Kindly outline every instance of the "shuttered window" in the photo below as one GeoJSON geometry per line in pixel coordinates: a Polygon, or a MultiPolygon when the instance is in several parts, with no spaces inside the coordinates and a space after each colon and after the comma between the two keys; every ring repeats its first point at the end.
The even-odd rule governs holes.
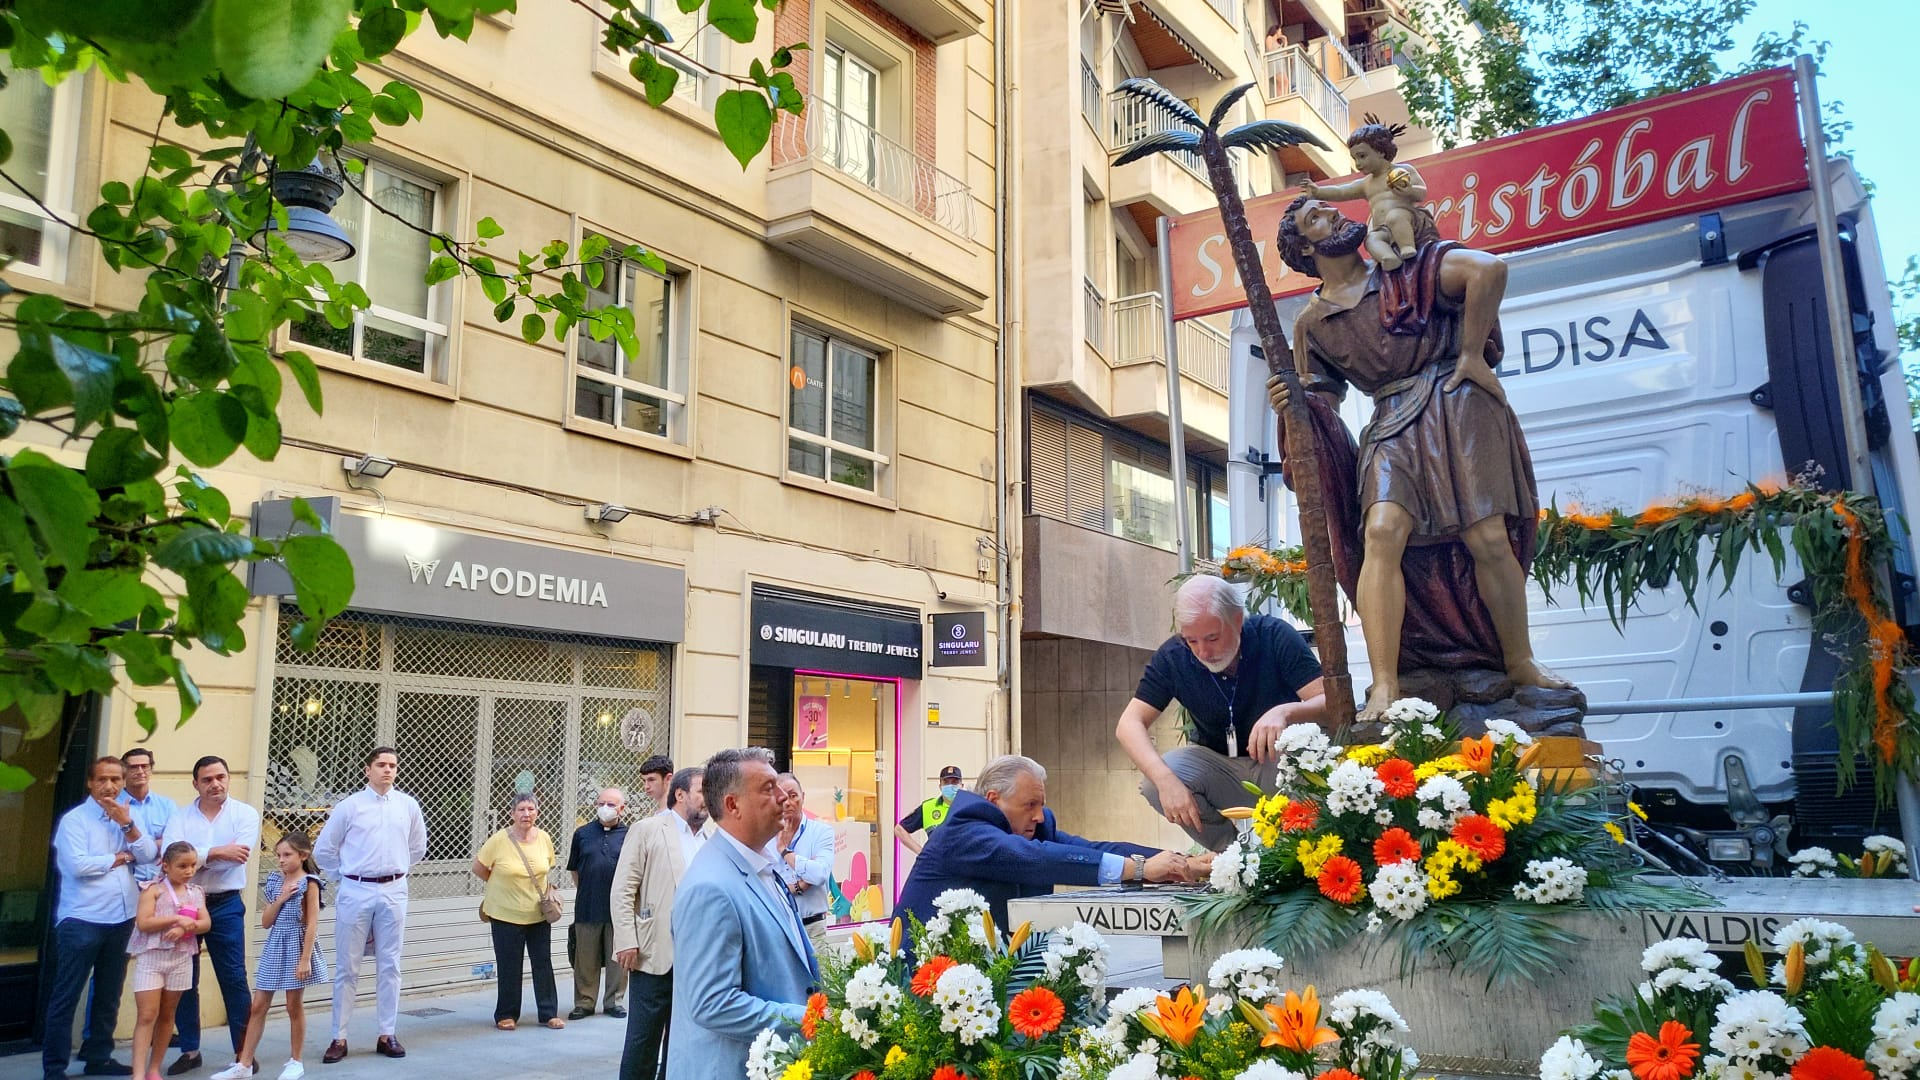
{"type": "MultiPolygon", "coordinates": [[[[1038,403],[1029,409],[1027,511],[1169,550],[1175,548],[1170,464],[1168,450],[1131,435],[1038,403]]],[[[1187,497],[1191,532],[1199,541],[1192,548],[1198,556],[1218,558],[1224,551],[1226,516],[1223,476],[1215,469],[1190,461],[1187,497]],[[1195,496],[1203,489],[1215,494],[1202,508],[1195,496]]]]}

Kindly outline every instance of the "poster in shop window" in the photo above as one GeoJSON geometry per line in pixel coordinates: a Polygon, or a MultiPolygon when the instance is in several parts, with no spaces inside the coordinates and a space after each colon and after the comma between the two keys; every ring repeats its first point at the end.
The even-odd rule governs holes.
{"type": "Polygon", "coordinates": [[[825,750],[828,744],[829,712],[828,700],[825,696],[813,695],[802,695],[797,698],[795,750],[825,750]]]}

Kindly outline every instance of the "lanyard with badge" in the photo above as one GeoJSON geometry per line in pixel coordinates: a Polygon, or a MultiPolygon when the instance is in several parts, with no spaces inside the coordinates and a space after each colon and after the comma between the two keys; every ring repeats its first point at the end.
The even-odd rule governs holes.
{"type": "Polygon", "coordinates": [[[1231,758],[1238,756],[1237,728],[1235,718],[1235,699],[1237,695],[1237,675],[1220,675],[1209,671],[1213,684],[1225,701],[1227,709],[1227,722],[1225,736],[1227,748],[1227,756],[1231,758]]]}

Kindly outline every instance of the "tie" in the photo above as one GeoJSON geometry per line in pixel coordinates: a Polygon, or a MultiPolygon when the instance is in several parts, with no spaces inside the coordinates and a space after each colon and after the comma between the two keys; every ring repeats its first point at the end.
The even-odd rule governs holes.
{"type": "Polygon", "coordinates": [[[817,959],[797,906],[797,902],[786,876],[783,864],[771,864],[770,868],[775,883],[780,886],[779,890],[792,917],[793,925],[799,936],[799,942],[805,953],[811,977],[817,985],[820,975],[817,959]]]}

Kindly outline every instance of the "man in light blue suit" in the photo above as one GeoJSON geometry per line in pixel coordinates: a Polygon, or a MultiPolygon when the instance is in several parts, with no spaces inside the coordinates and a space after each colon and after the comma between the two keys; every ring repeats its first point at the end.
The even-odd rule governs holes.
{"type": "Polygon", "coordinates": [[[676,974],[672,996],[676,1034],[668,1053],[666,1080],[741,1080],[752,1040],[767,1026],[797,1028],[804,1014],[804,1003],[818,980],[816,961],[776,853],[769,846],[781,829],[785,802],[769,750],[748,748],[717,753],[706,764],[705,796],[718,831],[693,860],[676,891],[672,929],[676,974]],[[690,1038],[680,1038],[677,1031],[683,1022],[696,1031],[690,1038]]]}

